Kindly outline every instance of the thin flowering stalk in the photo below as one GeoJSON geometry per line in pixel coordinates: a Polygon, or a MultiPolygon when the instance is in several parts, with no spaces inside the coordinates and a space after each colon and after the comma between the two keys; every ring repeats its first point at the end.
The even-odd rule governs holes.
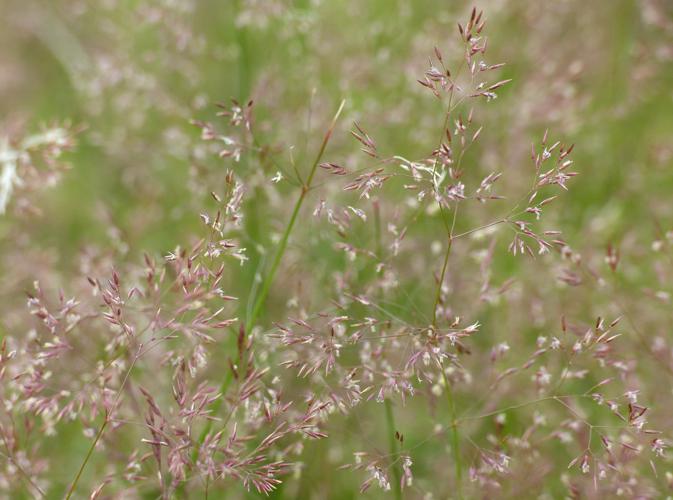
{"type": "MultiPolygon", "coordinates": [[[[392,403],[390,399],[386,398],[384,402],[387,426],[387,430],[389,437],[389,452],[393,461],[392,469],[394,480],[394,490],[396,499],[401,500],[402,496],[401,487],[401,474],[399,468],[396,464],[396,458],[398,454],[398,450],[397,431],[395,421],[394,411],[392,403]]],[[[381,220],[379,203],[377,199],[373,204],[374,214],[376,252],[379,259],[383,261],[383,249],[381,235],[381,220]]],[[[380,290],[380,298],[383,299],[383,290],[380,290]]]]}
{"type": "MultiPolygon", "coordinates": [[[[457,495],[462,499],[462,464],[459,445],[460,441],[456,418],[456,412],[452,389],[442,363],[441,370],[446,389],[447,401],[451,422],[451,447],[453,451],[457,495]]],[[[442,286],[445,278],[451,251],[458,209],[457,201],[454,207],[453,218],[450,227],[444,213],[444,207],[439,202],[440,215],[447,232],[447,245],[436,290],[432,313],[432,331],[436,330],[437,324],[437,312],[441,298],[442,286]]],[[[452,85],[441,133],[440,140],[440,147],[448,129],[453,108],[452,103],[456,85],[452,85]]],[[[466,60],[464,57],[459,67],[457,73],[461,71],[466,60]]],[[[464,148],[458,160],[458,167],[463,160],[464,148]]],[[[433,178],[437,167],[438,161],[436,158],[433,167],[433,178]]],[[[472,17],[475,17],[475,10],[472,10],[472,17]]],[[[437,50],[437,54],[441,62],[441,56],[437,50]]],[[[466,44],[465,49],[467,53],[468,48],[466,44]]]]}
{"type": "MultiPolygon", "coordinates": [[[[324,137],[317,155],[311,166],[308,176],[302,187],[301,192],[295,204],[292,214],[279,243],[269,271],[263,281],[260,292],[255,302],[252,310],[246,321],[245,331],[249,333],[254,326],[264,304],[287,246],[288,241],[297,219],[300,210],[311,187],[315,173],[336,125],[338,119],[345,105],[345,100],[342,100],[324,137]]],[[[198,455],[198,448],[202,445],[212,426],[209,420],[199,437],[198,444],[193,453],[194,460],[198,455]]],[[[233,377],[232,372],[228,371],[220,387],[220,394],[224,395],[233,377]]],[[[223,396],[213,404],[213,414],[217,413],[222,405],[223,396]]]]}
{"type": "Polygon", "coordinates": [[[380,202],[377,200],[373,203],[374,217],[375,240],[376,246],[376,251],[378,259],[383,260],[382,232],[381,227],[380,202]]]}
{"type": "Polygon", "coordinates": [[[387,430],[389,437],[389,445],[391,457],[393,461],[392,469],[394,480],[394,491],[396,500],[402,500],[401,485],[401,474],[398,466],[396,466],[395,460],[398,454],[398,447],[396,433],[396,428],[392,404],[389,398],[386,398],[384,402],[386,415],[387,426],[387,430]]]}
{"type": "Polygon", "coordinates": [[[451,422],[451,445],[454,456],[454,465],[456,486],[457,494],[459,499],[463,499],[462,490],[462,462],[460,454],[460,438],[457,424],[455,402],[450,382],[444,369],[442,369],[442,376],[446,387],[447,403],[449,407],[451,422]]]}
{"type": "Polygon", "coordinates": [[[453,235],[457,217],[458,205],[456,202],[454,209],[451,226],[449,226],[444,217],[443,207],[439,206],[442,213],[442,218],[447,228],[447,248],[445,253],[442,267],[435,295],[435,298],[433,306],[433,315],[432,326],[434,330],[437,325],[437,310],[441,297],[441,291],[443,282],[448,268],[448,264],[454,237],[453,235]]]}
{"type": "MultiPolygon", "coordinates": [[[[392,469],[393,473],[395,498],[401,500],[402,496],[401,487],[401,476],[399,468],[396,466],[395,459],[398,454],[398,447],[394,412],[391,400],[387,397],[384,401],[387,426],[387,430],[389,437],[389,452],[393,461],[392,469]]],[[[378,199],[374,204],[375,231],[376,251],[379,259],[383,260],[383,248],[381,238],[381,223],[379,203],[378,199]]],[[[381,290],[381,299],[383,299],[383,290],[381,290]]]]}
{"type": "Polygon", "coordinates": [[[72,497],[83,472],[89,460],[90,459],[97,444],[100,440],[110,420],[107,412],[104,417],[104,420],[87,453],[66,495],[65,499],[68,500],[72,497]]]}
{"type": "Polygon", "coordinates": [[[110,410],[106,410],[104,416],[104,420],[89,449],[70,487],[66,496],[66,500],[69,500],[74,493],[83,472],[90,459],[97,444],[100,440],[107,426],[111,419],[111,416],[118,404],[121,397],[122,392],[126,386],[132,371],[142,352],[142,347],[141,347],[138,354],[134,356],[133,360],[123,379],[112,404],[110,410]]]}
{"type": "Polygon", "coordinates": [[[4,457],[14,465],[19,472],[25,479],[29,485],[33,488],[39,493],[40,497],[45,498],[46,496],[45,492],[41,489],[24,469],[20,464],[12,455],[11,449],[3,432],[0,432],[2,435],[3,443],[8,453],[4,457]]]}
{"type": "MultiPolygon", "coordinates": [[[[446,390],[447,402],[451,423],[451,446],[453,453],[456,487],[458,498],[462,500],[462,459],[460,453],[460,438],[457,424],[455,402],[452,389],[444,368],[442,363],[441,371],[446,390]]],[[[448,233],[447,247],[437,287],[435,299],[433,307],[433,317],[432,328],[436,330],[437,322],[437,312],[441,295],[441,290],[448,266],[449,259],[451,252],[453,237],[457,215],[458,207],[458,203],[455,204],[452,223],[448,233]]]]}
{"type": "Polygon", "coordinates": [[[448,263],[452,245],[453,238],[450,235],[447,240],[447,248],[444,257],[443,263],[436,291],[435,296],[433,307],[433,317],[432,324],[433,328],[436,327],[437,321],[437,311],[441,297],[441,290],[442,286],[448,266],[448,263]]]}
{"type": "Polygon", "coordinates": [[[346,101],[343,99],[340,105],[332,120],[331,124],[324,137],[317,155],[312,165],[308,176],[302,187],[301,192],[296,202],[291,216],[279,243],[270,269],[263,281],[260,292],[255,302],[252,310],[246,322],[246,331],[250,332],[258,317],[264,304],[278,268],[285,252],[288,241],[297,219],[298,215],[306,197],[311,187],[313,178],[333,132],[337,121],[342,111],[346,101]]]}

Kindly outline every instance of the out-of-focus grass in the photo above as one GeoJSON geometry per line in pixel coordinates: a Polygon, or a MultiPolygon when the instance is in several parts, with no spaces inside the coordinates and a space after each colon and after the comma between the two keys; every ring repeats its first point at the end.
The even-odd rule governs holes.
{"type": "MultiPolygon", "coordinates": [[[[602,248],[632,231],[650,236],[655,232],[654,216],[666,217],[661,204],[673,191],[672,161],[654,162],[656,147],[668,145],[673,134],[673,64],[661,62],[647,69],[656,73],[644,80],[634,73],[641,59],[652,55],[635,51],[637,47],[657,38],[641,20],[641,2],[630,0],[604,0],[538,8],[539,21],[530,18],[526,1],[484,1],[489,24],[491,60],[511,62],[503,75],[515,81],[491,107],[498,120],[487,123],[486,133],[506,139],[519,113],[531,112],[532,124],[515,132],[538,138],[546,122],[535,122],[535,111],[523,111],[531,90],[543,96],[551,78],[569,78],[580,107],[558,110],[550,125],[556,136],[577,144],[575,159],[582,178],[556,208],[566,238],[573,246],[602,248]],[[542,66],[567,64],[576,59],[582,66],[574,77],[562,68],[544,75],[542,66]]],[[[160,88],[189,109],[195,87],[207,101],[254,98],[269,115],[282,117],[260,133],[294,142],[297,164],[306,160],[318,144],[321,109],[346,98],[350,114],[357,116],[374,132],[379,146],[412,157],[435,140],[417,136],[417,124],[441,120],[441,110],[414,82],[427,54],[453,37],[456,18],[470,6],[465,2],[384,0],[283,2],[285,14],[261,27],[234,24],[244,1],[199,1],[190,26],[209,45],[221,47],[223,58],[194,60],[196,86],[185,86],[179,70],[157,72],[160,88]],[[287,137],[283,131],[305,129],[312,99],[320,103],[307,136],[287,137]],[[401,96],[412,96],[391,116],[380,111],[396,108],[401,96]],[[303,121],[302,126],[288,126],[288,121],[303,121]]],[[[87,97],[77,91],[71,66],[78,51],[88,52],[100,44],[120,43],[115,37],[124,34],[128,57],[157,44],[157,28],[136,25],[133,12],[143,1],[120,2],[119,7],[86,14],[99,26],[67,18],[66,2],[4,1],[0,17],[0,78],[0,117],[37,123],[66,117],[89,127],[80,137],[81,146],[69,156],[74,166],[57,188],[45,192],[38,205],[50,216],[33,222],[34,242],[54,251],[64,269],[74,265],[74,257],[86,244],[106,244],[110,238],[98,215],[104,205],[133,253],[167,251],[198,227],[196,215],[176,209],[177,201],[193,195],[187,187],[191,159],[167,153],[161,138],[169,124],[196,136],[185,119],[176,116],[171,124],[150,117],[137,132],[145,147],[115,154],[90,141],[88,131],[112,134],[123,128],[126,115],[111,107],[96,117],[87,112],[87,97]],[[145,171],[140,180],[153,183],[153,198],[122,178],[132,169],[145,171]],[[96,31],[110,22],[116,25],[114,36],[96,31]]],[[[312,457],[302,477],[298,498],[319,494],[320,487],[339,492],[339,498],[355,498],[358,485],[322,472],[330,451],[328,441],[308,444],[312,457]]],[[[263,206],[253,201],[247,206],[247,227],[252,263],[241,272],[241,290],[248,289],[261,256],[254,249],[269,237],[263,206]]],[[[80,430],[69,429],[53,440],[53,447],[69,447],[69,458],[63,465],[64,485],[86,449],[80,430]]],[[[324,242],[309,249],[306,266],[338,270],[349,265],[324,242]]],[[[511,176],[527,175],[529,166],[505,164],[512,152],[504,151],[500,166],[511,176]]],[[[406,422],[411,443],[425,437],[422,417],[416,423],[406,422]]],[[[521,263],[498,258],[494,272],[505,274],[521,263]]],[[[335,140],[337,150],[350,150],[344,126],[335,140]]],[[[413,288],[405,291],[410,302],[425,303],[413,288]]],[[[135,61],[152,74],[152,64],[135,61]]],[[[390,306],[397,315],[410,310],[390,306]]],[[[436,231],[431,225],[413,231],[436,231]]],[[[481,322],[489,325],[488,311],[481,322]]],[[[282,488],[273,496],[283,498],[282,488]]]]}
{"type": "MultiPolygon", "coordinates": [[[[224,6],[202,1],[194,18],[195,31],[239,54],[227,62],[197,61],[202,91],[213,99],[248,98],[251,86],[267,68],[273,68],[276,76],[290,81],[282,105],[307,109],[313,87],[323,101],[334,102],[345,96],[353,109],[365,114],[368,107],[382,109],[415,86],[404,65],[411,52],[421,49],[411,43],[421,33],[433,32],[438,45],[452,34],[453,21],[462,8],[437,2],[398,2],[400,7],[412,12],[408,16],[392,15],[400,11],[385,0],[360,6],[344,2],[313,5],[298,1],[292,15],[312,17],[311,30],[324,33],[325,43],[344,47],[345,57],[360,53],[362,64],[371,66],[363,80],[343,72],[343,61],[321,58],[320,48],[312,47],[304,34],[278,39],[284,20],[272,20],[265,29],[234,28],[235,2],[224,6]]],[[[667,140],[672,124],[670,86],[673,76],[670,65],[659,64],[657,76],[647,87],[633,88],[634,44],[650,35],[640,22],[637,1],[597,2],[585,8],[595,16],[596,39],[584,37],[572,30],[573,14],[557,18],[567,29],[567,36],[544,49],[546,59],[552,61],[562,52],[599,59],[599,69],[592,68],[589,77],[582,76],[576,92],[587,100],[576,123],[563,138],[578,143],[578,161],[587,180],[579,184],[566,200],[564,225],[581,231],[594,214],[613,210],[615,198],[629,197],[629,214],[620,217],[647,218],[649,201],[667,192],[671,182],[664,168],[654,169],[648,162],[652,146],[667,140]],[[639,101],[623,112],[625,98],[639,101]],[[640,177],[633,187],[633,175],[640,177]],[[640,187],[645,182],[648,195],[640,187]]],[[[3,116],[15,116],[19,110],[35,123],[68,116],[93,128],[109,119],[105,114],[93,121],[82,108],[86,106],[85,98],[74,91],[69,72],[50,45],[63,33],[56,31],[49,36],[40,35],[41,27],[57,20],[84,51],[96,37],[85,28],[58,18],[58,5],[31,4],[38,12],[23,9],[13,2],[4,2],[3,58],[12,62],[7,71],[18,71],[14,84],[4,85],[0,107],[3,116]],[[25,12],[39,19],[31,31],[16,26],[25,12]]],[[[125,219],[124,208],[142,203],[119,182],[120,167],[87,143],[86,134],[82,136],[83,145],[72,158],[76,169],[46,200],[60,219],[50,222],[51,242],[72,251],[84,237],[91,237],[92,215],[96,200],[113,201],[122,224],[133,225],[125,219]]],[[[520,49],[527,34],[520,18],[525,6],[506,1],[488,14],[492,56],[511,61],[507,76],[514,78],[514,96],[503,96],[502,101],[525,98],[515,89],[541,62],[520,49]]],[[[185,161],[158,155],[159,151],[147,151],[126,159],[144,169],[161,164],[161,177],[155,180],[165,189],[166,209],[173,196],[184,195],[185,161]]],[[[383,144],[393,143],[402,152],[413,153],[415,143],[409,142],[416,110],[410,121],[377,128],[376,137],[383,144]]],[[[175,225],[167,220],[180,216],[167,211],[165,219],[171,230],[159,227],[141,239],[142,244],[161,249],[170,246],[175,225]]],[[[139,46],[151,44],[152,34],[147,28],[135,30],[129,21],[129,35],[139,46]]],[[[194,95],[180,92],[179,85],[167,80],[161,84],[189,104],[194,95]]],[[[163,124],[150,121],[142,132],[150,136],[161,134],[163,124]]],[[[423,111],[432,111],[432,100],[423,97],[423,111]]],[[[131,16],[133,2],[117,16],[131,16]]],[[[265,106],[263,87],[255,97],[265,106]]],[[[101,9],[100,18],[116,15],[101,9]]],[[[109,121],[117,124],[123,117],[114,115],[109,121]]],[[[366,116],[372,122],[377,116],[366,116]]]]}

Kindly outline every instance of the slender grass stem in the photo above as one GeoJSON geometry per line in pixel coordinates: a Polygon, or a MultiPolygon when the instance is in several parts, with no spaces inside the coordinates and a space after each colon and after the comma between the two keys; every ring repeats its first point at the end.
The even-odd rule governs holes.
{"type": "Polygon", "coordinates": [[[66,495],[66,500],[69,500],[74,493],[80,478],[90,459],[97,444],[100,440],[114,412],[121,397],[122,392],[130,378],[131,371],[132,371],[142,352],[139,348],[138,354],[135,355],[123,379],[110,409],[106,410],[104,420],[78,471],[66,495]]]}
{"type": "Polygon", "coordinates": [[[2,456],[12,463],[20,474],[27,482],[30,486],[36,490],[41,498],[46,498],[46,494],[35,482],[16,459],[12,456],[11,451],[6,438],[3,433],[2,438],[4,443],[7,450],[8,455],[1,454],[0,456],[2,456]]]}
{"type": "Polygon", "coordinates": [[[393,462],[392,470],[393,474],[393,482],[394,480],[393,489],[396,500],[402,500],[401,483],[401,476],[399,468],[395,462],[395,460],[398,454],[398,442],[396,436],[396,428],[392,404],[390,400],[386,398],[384,402],[386,415],[387,426],[387,430],[389,437],[389,452],[392,458],[393,462]]]}
{"type": "Polygon", "coordinates": [[[443,282],[445,278],[447,268],[452,244],[452,237],[449,236],[447,244],[447,249],[444,256],[444,259],[439,279],[435,295],[435,298],[433,306],[433,317],[432,324],[433,328],[436,327],[437,321],[437,311],[441,297],[441,291],[443,282]]]}
{"type": "Polygon", "coordinates": [[[455,483],[457,496],[460,500],[463,498],[462,489],[462,461],[460,453],[460,438],[457,423],[455,402],[451,385],[443,368],[442,367],[442,372],[447,398],[447,403],[449,408],[451,421],[450,428],[450,432],[451,446],[454,458],[455,483]]]}
{"type": "Polygon", "coordinates": [[[308,176],[296,201],[292,214],[278,245],[270,269],[263,281],[260,292],[256,300],[249,318],[246,320],[246,331],[250,332],[256,321],[266,300],[271,286],[286,249],[289,238],[297,220],[298,215],[311,186],[313,178],[324,153],[337,121],[346,101],[342,101],[322,142],[319,150],[312,164],[308,176]]]}
{"type": "MultiPolygon", "coordinates": [[[[248,335],[254,327],[264,305],[274,279],[287,247],[290,236],[295,225],[300,211],[307,195],[311,188],[313,179],[336,125],[338,119],[345,105],[345,100],[342,100],[324,137],[318,152],[312,164],[307,178],[295,203],[292,213],[279,242],[270,268],[262,282],[259,294],[255,300],[254,305],[245,323],[245,330],[248,335]]],[[[213,404],[212,413],[217,414],[222,406],[226,392],[233,379],[232,373],[228,370],[220,387],[221,397],[213,404]]],[[[198,445],[194,450],[192,456],[194,461],[198,456],[198,450],[205,440],[213,425],[209,420],[198,438],[198,445]]]]}
{"type": "MultiPolygon", "coordinates": [[[[396,435],[397,431],[395,421],[394,411],[392,403],[390,399],[386,398],[384,402],[387,426],[387,432],[389,436],[389,452],[393,461],[392,470],[394,483],[393,488],[396,500],[402,500],[401,481],[401,475],[399,467],[396,463],[396,459],[398,454],[398,441],[396,435]]],[[[381,229],[381,220],[379,203],[377,199],[373,204],[375,224],[375,236],[377,257],[383,261],[383,251],[381,229]]],[[[383,301],[383,291],[380,289],[379,299],[383,301]]]]}
{"type": "Polygon", "coordinates": [[[89,460],[90,459],[97,444],[100,440],[109,421],[109,416],[106,412],[105,418],[101,426],[82,463],[66,495],[65,499],[68,500],[72,497],[83,472],[89,460]]]}
{"type": "MultiPolygon", "coordinates": [[[[460,452],[460,437],[457,425],[456,411],[456,407],[451,384],[445,372],[444,365],[441,369],[447,397],[447,402],[450,418],[450,437],[454,463],[456,494],[459,499],[463,499],[462,490],[462,458],[460,452]]],[[[433,309],[433,316],[432,329],[436,328],[437,324],[437,311],[441,298],[441,290],[448,267],[449,259],[451,252],[458,206],[454,208],[453,220],[450,228],[448,234],[447,248],[445,253],[442,267],[437,287],[433,309]]]]}

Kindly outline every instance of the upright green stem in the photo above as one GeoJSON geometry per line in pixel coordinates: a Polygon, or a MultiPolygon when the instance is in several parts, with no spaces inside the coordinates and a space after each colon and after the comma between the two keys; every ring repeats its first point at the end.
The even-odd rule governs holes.
{"type": "Polygon", "coordinates": [[[66,495],[66,500],[69,500],[73,495],[80,478],[89,460],[90,459],[97,444],[100,440],[109,421],[109,416],[106,412],[105,418],[96,436],[87,453],[87,454],[80,467],[75,478],[72,483],[66,495]]]}
{"type": "MultiPolygon", "coordinates": [[[[457,423],[455,402],[452,389],[451,384],[442,365],[441,369],[447,397],[447,402],[450,418],[450,435],[451,445],[454,461],[454,466],[457,498],[462,499],[462,460],[460,452],[460,438],[457,423]]],[[[435,329],[437,324],[437,310],[441,297],[441,290],[448,266],[449,259],[451,251],[456,217],[457,205],[454,209],[454,215],[453,222],[449,231],[447,245],[439,280],[437,287],[433,309],[433,317],[432,328],[435,329]]]]}
{"type": "Polygon", "coordinates": [[[445,278],[447,268],[452,244],[452,238],[450,234],[447,243],[447,249],[445,253],[443,264],[440,275],[436,291],[434,303],[433,308],[433,316],[432,325],[434,329],[436,327],[437,319],[437,310],[441,297],[441,291],[443,282],[445,278]]]}
{"type": "MultiPolygon", "coordinates": [[[[235,36],[239,52],[238,54],[239,98],[243,104],[250,97],[250,74],[251,68],[247,29],[243,26],[235,26],[235,36]]],[[[234,5],[235,9],[234,15],[237,16],[241,9],[241,0],[236,0],[234,5]]]]}
{"type": "MultiPolygon", "coordinates": [[[[399,467],[396,463],[398,455],[398,441],[396,435],[397,430],[396,428],[393,407],[391,400],[386,398],[384,402],[385,408],[387,427],[387,431],[389,438],[389,452],[391,457],[393,478],[394,483],[393,488],[396,500],[401,500],[402,496],[401,485],[401,476],[399,467]]],[[[383,249],[382,242],[380,208],[378,200],[374,200],[373,206],[375,227],[375,234],[376,250],[378,259],[383,260],[383,249]]],[[[380,299],[383,299],[383,291],[380,289],[380,299]]]]}
{"type": "Polygon", "coordinates": [[[383,259],[383,253],[381,223],[380,210],[379,201],[375,200],[373,203],[374,216],[375,228],[375,232],[376,250],[378,259],[382,261],[383,259]]]}
{"type": "Polygon", "coordinates": [[[447,403],[449,408],[451,423],[450,425],[451,429],[451,446],[454,457],[454,466],[456,486],[456,492],[459,499],[463,499],[462,490],[462,462],[460,454],[460,441],[459,432],[457,426],[457,420],[455,404],[451,384],[442,366],[442,374],[445,385],[447,399],[447,403]]]}
{"type": "Polygon", "coordinates": [[[394,490],[396,500],[402,500],[401,483],[401,476],[399,466],[395,463],[398,453],[398,444],[396,436],[396,429],[392,405],[391,401],[386,398],[384,402],[385,406],[387,425],[387,429],[389,436],[389,451],[393,464],[392,468],[394,485],[393,483],[393,492],[394,490]]]}
{"type": "Polygon", "coordinates": [[[255,323],[264,304],[287,246],[288,241],[297,219],[299,213],[305,199],[311,187],[313,178],[333,131],[339,116],[346,102],[342,101],[322,142],[318,153],[312,165],[308,176],[302,187],[300,195],[296,201],[292,214],[279,243],[272,263],[268,273],[264,279],[260,292],[256,300],[249,318],[246,320],[246,331],[250,332],[255,323]]]}
{"type": "MultiPolygon", "coordinates": [[[[254,327],[267,297],[279,266],[285,252],[289,238],[297,220],[300,210],[311,187],[314,176],[345,104],[345,100],[343,100],[334,116],[321,144],[320,148],[311,166],[308,177],[302,186],[301,192],[295,203],[292,213],[277,247],[271,266],[262,283],[260,291],[250,314],[245,323],[245,330],[248,335],[254,327]]],[[[228,370],[220,387],[221,397],[212,405],[213,414],[217,414],[222,405],[227,389],[233,378],[231,372],[228,370]]],[[[198,454],[198,449],[203,443],[212,426],[210,419],[199,436],[198,445],[194,450],[192,456],[195,461],[198,454]]]]}
{"type": "Polygon", "coordinates": [[[110,409],[106,410],[104,416],[104,420],[79,469],[77,474],[72,483],[66,495],[66,500],[69,500],[74,493],[83,472],[90,459],[97,444],[100,440],[114,412],[121,397],[122,392],[130,378],[131,373],[142,352],[140,347],[138,353],[134,357],[123,379],[110,409]]]}

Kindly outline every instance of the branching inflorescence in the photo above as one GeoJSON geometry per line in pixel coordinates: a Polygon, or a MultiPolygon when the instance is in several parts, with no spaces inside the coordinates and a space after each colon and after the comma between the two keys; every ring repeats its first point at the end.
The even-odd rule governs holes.
{"type": "MultiPolygon", "coordinates": [[[[557,316],[554,325],[516,308],[545,309],[536,280],[559,282],[566,288],[604,280],[563,239],[559,230],[545,226],[548,208],[573,184],[573,147],[551,139],[547,131],[531,148],[528,166],[510,165],[507,169],[528,172],[529,181],[501,186],[510,171],[488,171],[480,162],[490,144],[481,145],[492,127],[477,118],[513,81],[500,75],[506,65],[488,61],[484,14],[474,9],[458,29],[460,48],[456,56],[435,47],[429,67],[417,82],[437,100],[436,126],[418,159],[384,153],[364,119],[354,123],[352,134],[366,159],[341,161],[331,158],[328,146],[338,133],[340,116],[349,109],[343,101],[326,127],[312,159],[300,164],[256,129],[253,101],[219,105],[218,121],[192,120],[218,167],[202,213],[200,238],[159,257],[146,254],[140,263],[87,262],[87,284],[68,286],[78,297],[51,291],[37,279],[27,298],[33,325],[28,335],[5,337],[0,354],[2,452],[18,486],[3,474],[2,491],[24,490],[43,497],[55,487],[44,476],[53,465],[41,442],[77,421],[89,442],[64,490],[66,497],[115,495],[177,497],[189,491],[236,491],[235,484],[268,495],[286,481],[302,495],[301,476],[310,465],[313,442],[325,441],[337,474],[356,471],[361,493],[379,488],[401,498],[433,493],[438,497],[517,496],[550,475],[559,476],[571,495],[625,495],[632,498],[650,496],[657,481],[634,483],[633,476],[658,467],[667,441],[647,425],[648,408],[639,402],[633,358],[617,347],[622,333],[620,318],[572,319],[554,305],[540,317],[557,316]],[[273,221],[268,233],[257,239],[247,221],[258,203],[273,221]],[[542,259],[547,263],[531,283],[516,273],[542,259]],[[508,277],[491,269],[495,259],[511,263],[508,277]],[[565,461],[551,458],[551,449],[560,446],[565,461]],[[246,276],[240,269],[252,269],[249,284],[232,278],[246,276]],[[329,273],[321,274],[326,259],[336,262],[329,273]],[[366,416],[383,423],[380,428],[367,422],[366,416]]],[[[30,177],[55,173],[60,152],[74,146],[69,128],[58,127],[20,141],[0,141],[0,211],[4,212],[14,193],[30,177]],[[41,150],[48,170],[40,170],[32,158],[41,150]]],[[[661,346],[641,346],[670,368],[661,346]]],[[[608,266],[613,274],[619,261],[614,249],[608,250],[608,266]]]]}

